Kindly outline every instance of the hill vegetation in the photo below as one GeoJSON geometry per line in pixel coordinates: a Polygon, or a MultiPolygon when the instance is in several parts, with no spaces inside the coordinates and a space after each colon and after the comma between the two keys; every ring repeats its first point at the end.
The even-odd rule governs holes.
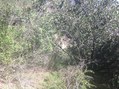
{"type": "Polygon", "coordinates": [[[14,89],[119,89],[119,24],[119,2],[116,0],[0,0],[0,89],[13,89],[9,87],[12,86],[16,86],[14,89]],[[32,81],[30,83],[30,76],[32,76],[31,80],[37,81],[37,84],[32,85],[32,81]],[[2,83],[5,87],[1,88],[2,83]],[[40,78],[38,81],[36,77],[40,78]],[[6,83],[7,85],[3,84],[6,83]]]}

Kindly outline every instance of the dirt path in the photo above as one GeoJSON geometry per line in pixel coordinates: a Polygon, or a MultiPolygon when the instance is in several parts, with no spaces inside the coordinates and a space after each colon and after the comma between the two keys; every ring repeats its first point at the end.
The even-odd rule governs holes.
{"type": "Polygon", "coordinates": [[[34,69],[29,69],[19,72],[16,73],[12,75],[9,75],[6,79],[6,81],[2,81],[4,80],[0,79],[0,89],[43,89],[44,80],[46,77],[47,76],[48,76],[50,72],[44,69],[39,68],[41,69],[36,68],[34,69]]]}

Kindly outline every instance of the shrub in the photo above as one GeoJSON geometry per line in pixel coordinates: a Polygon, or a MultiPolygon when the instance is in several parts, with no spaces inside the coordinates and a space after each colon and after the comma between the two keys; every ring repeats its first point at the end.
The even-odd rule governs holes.
{"type": "Polygon", "coordinates": [[[62,80],[62,76],[57,72],[53,72],[43,81],[45,82],[44,87],[44,89],[66,89],[64,81],[62,80]]]}
{"type": "Polygon", "coordinates": [[[66,85],[65,85],[67,89],[90,89],[88,88],[92,89],[94,86],[95,85],[91,84],[92,77],[86,74],[90,73],[94,73],[93,72],[85,70],[86,71],[81,70],[80,68],[75,66],[76,67],[69,67],[63,71],[64,79],[66,85]]]}
{"type": "Polygon", "coordinates": [[[85,70],[85,71],[80,70],[78,66],[77,68],[75,67],[67,67],[67,68],[60,70],[61,71],[50,73],[52,74],[48,76],[45,80],[45,89],[91,89],[96,86],[94,86],[94,85],[89,82],[92,80],[92,79],[93,78],[86,74],[90,73],[94,73],[93,72],[85,70]]]}

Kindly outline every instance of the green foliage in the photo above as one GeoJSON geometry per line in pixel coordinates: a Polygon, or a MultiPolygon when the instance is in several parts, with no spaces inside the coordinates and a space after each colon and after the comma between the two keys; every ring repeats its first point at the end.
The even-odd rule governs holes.
{"type": "Polygon", "coordinates": [[[48,66],[49,68],[50,69],[55,70],[59,70],[63,68],[65,68],[69,65],[70,59],[69,55],[65,52],[63,52],[60,48],[59,50],[61,51],[57,52],[59,51],[55,52],[54,50],[54,53],[53,53],[48,66]]]}
{"type": "Polygon", "coordinates": [[[66,89],[64,81],[63,81],[61,76],[58,72],[54,72],[50,74],[44,81],[45,81],[45,86],[44,84],[45,88],[43,89],[66,89]]]}
{"type": "MultiPolygon", "coordinates": [[[[114,59],[118,63],[118,52],[116,52],[119,47],[115,48],[116,41],[112,41],[112,42],[104,46],[104,44],[108,39],[112,39],[116,36],[118,36],[118,29],[119,29],[118,25],[119,21],[118,17],[119,17],[118,5],[115,0],[81,0],[81,2],[77,4],[73,5],[67,0],[48,0],[50,1],[42,0],[0,0],[0,62],[7,64],[11,63],[13,61],[19,57],[23,57],[24,62],[31,57],[33,61],[34,59],[33,55],[37,52],[44,53],[50,53],[52,55],[49,66],[53,69],[59,70],[65,67],[70,64],[75,65],[75,66],[84,62],[84,64],[74,71],[75,68],[68,69],[66,75],[68,75],[66,80],[69,80],[71,85],[69,89],[77,88],[86,89],[91,86],[89,81],[85,78],[89,77],[85,75],[85,71],[81,71],[86,64],[86,67],[88,63],[91,64],[91,63],[97,66],[96,60],[98,63],[98,67],[105,68],[102,66],[108,65],[109,69],[111,67],[110,63],[115,62],[114,59]],[[60,34],[61,36],[65,35],[72,40],[71,45],[73,46],[66,49],[62,49],[61,44],[57,44],[57,43],[54,37],[55,34],[60,34]],[[70,75],[70,71],[73,71],[72,75],[70,75]],[[101,57],[96,57],[96,54],[101,57]],[[114,52],[113,50],[114,47],[114,52]]],[[[47,89],[64,89],[69,86],[61,80],[63,75],[59,75],[57,72],[50,75],[47,82],[47,89]]],[[[111,83],[115,83],[116,79],[115,80],[116,73],[112,73],[113,77],[111,79],[111,83]]],[[[117,72],[119,65],[115,63],[116,67],[114,72],[117,72]]],[[[60,35],[59,37],[58,43],[61,43],[60,35]]],[[[39,55],[37,59],[39,60],[39,55]]],[[[41,59],[44,60],[46,59],[41,59]]]]}
{"type": "Polygon", "coordinates": [[[91,89],[95,87],[92,83],[91,85],[91,81],[93,78],[92,77],[88,75],[88,73],[93,74],[93,72],[91,71],[86,71],[88,70],[83,71],[77,67],[69,67],[63,71],[65,83],[67,88],[70,89],[76,89],[74,88],[79,89],[91,89]]]}
{"type": "Polygon", "coordinates": [[[13,54],[16,52],[17,52],[21,49],[20,44],[17,44],[19,43],[15,40],[15,36],[16,37],[18,33],[17,30],[12,27],[9,26],[5,28],[4,25],[2,29],[1,28],[0,37],[0,61],[7,63],[11,62],[13,58],[13,54]]]}
{"type": "Polygon", "coordinates": [[[0,36],[1,46],[0,44],[1,52],[1,56],[0,60],[13,60],[14,56],[16,58],[19,56],[24,56],[22,57],[28,56],[29,53],[34,51],[40,49],[40,52],[46,52],[53,51],[52,35],[53,35],[55,31],[51,24],[52,22],[52,16],[46,13],[45,12],[43,16],[39,16],[37,15],[40,13],[35,10],[41,7],[41,6],[35,7],[36,4],[41,3],[42,6],[43,1],[42,2],[38,0],[34,1],[28,0],[30,1],[23,1],[25,0],[19,1],[19,2],[15,0],[16,1],[10,0],[12,1],[0,1],[2,3],[0,7],[1,14],[0,19],[0,29],[1,31],[0,36]]]}
{"type": "MultiPolygon", "coordinates": [[[[56,28],[62,32],[64,31],[65,33],[62,34],[69,34],[76,43],[77,45],[77,47],[70,51],[74,51],[75,49],[75,52],[72,52],[72,55],[82,58],[87,59],[93,59],[91,57],[95,48],[98,47],[109,38],[111,38],[112,37],[109,32],[109,28],[113,33],[113,29],[115,29],[115,26],[112,24],[117,24],[117,22],[115,22],[114,21],[113,17],[119,16],[117,15],[115,8],[116,10],[116,6],[115,3],[112,1],[106,1],[108,2],[101,0],[103,1],[98,2],[94,0],[88,1],[90,0],[85,0],[87,1],[82,1],[82,4],[80,5],[74,6],[70,6],[70,9],[67,5],[66,7],[65,5],[69,3],[68,1],[65,1],[64,6],[65,6],[65,7],[59,10],[60,12],[55,13],[58,14],[55,16],[54,23],[56,26],[56,28]],[[109,10],[108,12],[108,8],[110,4],[110,12],[109,10]],[[74,54],[76,53],[80,53],[78,55],[74,54]],[[112,6],[111,4],[112,2],[113,4],[112,6]],[[111,14],[113,13],[114,15],[111,14]],[[115,6],[113,6],[114,4],[115,6]],[[103,11],[102,9],[103,7],[103,11]],[[104,5],[106,6],[103,6],[104,5]],[[112,23],[113,22],[115,23],[112,23]],[[108,25],[109,24],[111,25],[108,25]]],[[[76,59],[79,60],[81,59],[76,59]]],[[[117,18],[116,20],[117,21],[117,18]]]]}
{"type": "Polygon", "coordinates": [[[88,74],[87,76],[86,73],[93,73],[90,71],[86,71],[84,72],[76,68],[72,67],[67,67],[69,68],[63,69],[60,71],[51,73],[48,77],[47,75],[47,78],[43,81],[45,81],[44,87],[45,85],[45,89],[76,89],[74,88],[79,89],[91,89],[96,86],[94,86],[94,85],[89,82],[92,80],[92,76],[91,78],[88,74]]]}
{"type": "Polygon", "coordinates": [[[50,16],[46,16],[41,18],[42,23],[41,23],[38,31],[39,31],[38,37],[39,35],[39,41],[41,46],[40,47],[41,49],[47,52],[48,51],[53,51],[53,34],[55,33],[55,29],[52,25],[51,22],[52,24],[52,17],[50,16]]]}

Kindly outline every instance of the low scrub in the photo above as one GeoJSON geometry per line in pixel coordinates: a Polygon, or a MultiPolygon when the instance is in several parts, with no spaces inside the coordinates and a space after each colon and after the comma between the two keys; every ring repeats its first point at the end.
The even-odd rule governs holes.
{"type": "Polygon", "coordinates": [[[65,69],[63,69],[57,72],[54,72],[49,75],[44,81],[45,81],[45,85],[44,83],[45,88],[43,89],[92,89],[90,88],[94,87],[93,84],[90,83],[90,82],[92,79],[92,77],[91,77],[87,75],[86,76],[87,72],[90,72],[91,74],[91,71],[86,71],[88,70],[84,71],[81,70],[77,67],[68,67],[65,69]]]}

